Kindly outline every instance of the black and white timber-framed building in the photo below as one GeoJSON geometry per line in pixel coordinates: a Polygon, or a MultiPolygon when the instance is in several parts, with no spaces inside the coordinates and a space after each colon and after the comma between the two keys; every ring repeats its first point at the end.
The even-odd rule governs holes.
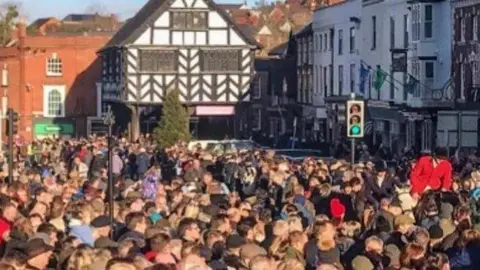
{"type": "Polygon", "coordinates": [[[200,137],[203,129],[205,134],[213,128],[223,136],[235,136],[237,122],[234,116],[240,112],[242,103],[249,101],[251,79],[254,73],[253,65],[254,53],[259,44],[235,24],[224,10],[218,8],[212,0],[149,0],[145,6],[119,30],[99,53],[103,61],[102,92],[102,104],[110,103],[120,121],[129,122],[130,135],[135,139],[139,135],[142,118],[148,114],[157,115],[167,91],[178,88],[180,95],[180,101],[188,106],[195,137],[200,137]]]}

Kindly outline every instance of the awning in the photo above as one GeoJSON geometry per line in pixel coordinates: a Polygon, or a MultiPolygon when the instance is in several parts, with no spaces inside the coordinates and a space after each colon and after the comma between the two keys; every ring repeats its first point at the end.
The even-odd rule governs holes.
{"type": "Polygon", "coordinates": [[[375,120],[379,120],[392,121],[401,122],[405,121],[405,119],[403,115],[395,109],[390,108],[374,107],[368,107],[368,118],[375,120]]]}

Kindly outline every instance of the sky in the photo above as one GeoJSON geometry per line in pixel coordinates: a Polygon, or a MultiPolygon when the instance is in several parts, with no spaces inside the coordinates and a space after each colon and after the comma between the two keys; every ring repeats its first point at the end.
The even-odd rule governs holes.
{"type": "MultiPolygon", "coordinates": [[[[97,10],[99,9],[108,13],[115,13],[123,19],[131,17],[148,1],[146,0],[13,0],[13,1],[21,3],[22,10],[24,13],[27,21],[31,22],[38,18],[45,17],[56,17],[61,19],[68,14],[73,13],[84,13],[88,10],[97,10]]],[[[244,0],[220,0],[217,2],[226,3],[242,3],[244,0]]],[[[11,2],[12,0],[0,0],[0,3],[5,2],[11,2]]],[[[248,3],[253,2],[252,0],[248,3]]]]}

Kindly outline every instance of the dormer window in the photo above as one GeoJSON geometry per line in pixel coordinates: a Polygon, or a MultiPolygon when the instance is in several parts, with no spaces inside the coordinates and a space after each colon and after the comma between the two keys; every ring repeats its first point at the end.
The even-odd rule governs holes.
{"type": "Polygon", "coordinates": [[[63,69],[62,60],[59,58],[58,58],[56,53],[53,53],[51,57],[47,59],[47,64],[46,62],[47,68],[47,76],[62,76],[62,67],[63,69]]]}

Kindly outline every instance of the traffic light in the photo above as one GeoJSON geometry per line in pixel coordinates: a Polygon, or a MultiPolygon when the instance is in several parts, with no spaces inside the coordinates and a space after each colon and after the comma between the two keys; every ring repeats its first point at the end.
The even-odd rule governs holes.
{"type": "Polygon", "coordinates": [[[19,114],[12,109],[8,109],[7,114],[8,118],[7,119],[7,135],[10,136],[18,134],[18,128],[19,114]]]}
{"type": "Polygon", "coordinates": [[[352,138],[362,138],[364,135],[364,112],[365,114],[364,105],[364,101],[354,100],[348,100],[347,103],[347,109],[346,107],[347,117],[346,121],[347,123],[347,137],[352,138]]]}

